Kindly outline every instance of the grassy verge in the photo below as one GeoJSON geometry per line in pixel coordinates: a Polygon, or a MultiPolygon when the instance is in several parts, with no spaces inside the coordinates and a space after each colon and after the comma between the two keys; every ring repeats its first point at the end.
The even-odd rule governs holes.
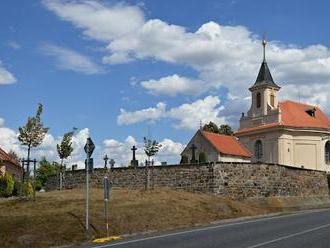
{"type": "MultiPolygon", "coordinates": [[[[148,192],[136,190],[113,190],[113,197],[110,202],[110,235],[128,234],[153,230],[165,230],[212,222],[221,219],[264,214],[273,212],[321,207],[330,207],[330,198],[301,198],[297,197],[283,198],[272,198],[250,199],[242,201],[236,201],[209,195],[164,189],[156,189],[148,192]]],[[[60,246],[77,244],[84,241],[83,214],[84,199],[82,190],[76,190],[59,191],[37,194],[37,201],[0,200],[0,239],[1,247],[37,247],[60,246]]],[[[103,193],[101,189],[92,189],[90,196],[90,222],[91,226],[90,237],[93,238],[105,236],[103,193]]]]}

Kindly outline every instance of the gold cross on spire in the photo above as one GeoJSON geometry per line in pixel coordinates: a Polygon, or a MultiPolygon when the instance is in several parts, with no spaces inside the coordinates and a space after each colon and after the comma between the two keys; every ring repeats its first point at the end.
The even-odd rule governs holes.
{"type": "Polygon", "coordinates": [[[265,33],[263,33],[262,43],[263,49],[263,62],[267,61],[265,59],[265,48],[267,43],[266,40],[265,33]]]}

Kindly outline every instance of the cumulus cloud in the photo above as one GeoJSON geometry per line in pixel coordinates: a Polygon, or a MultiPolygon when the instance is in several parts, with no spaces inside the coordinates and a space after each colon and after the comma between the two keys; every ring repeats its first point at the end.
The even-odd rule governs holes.
{"type": "Polygon", "coordinates": [[[69,70],[89,75],[96,74],[104,72],[103,68],[95,63],[90,58],[75,51],[74,50],[59,46],[52,44],[48,43],[42,45],[40,49],[42,53],[55,59],[56,65],[59,69],[64,70],[69,70]]]}
{"type": "MultiPolygon", "coordinates": [[[[175,76],[171,75],[158,79],[145,80],[142,85],[149,93],[173,95],[184,93],[193,94],[198,93],[195,89],[197,82],[205,82],[205,91],[221,86],[227,88],[230,93],[243,99],[249,95],[248,87],[252,85],[256,77],[262,57],[261,40],[245,26],[222,25],[214,22],[207,22],[194,31],[188,31],[185,27],[168,23],[158,19],[145,19],[141,8],[125,4],[109,5],[99,2],[79,1],[44,0],[44,5],[62,19],[70,22],[75,26],[82,30],[85,36],[99,41],[107,45],[107,54],[104,55],[103,62],[111,64],[126,63],[136,60],[149,59],[163,61],[170,63],[188,66],[196,71],[198,75],[196,79],[188,79],[183,76],[175,76]],[[171,84],[171,80],[179,83],[176,87],[171,84]]],[[[329,96],[324,90],[328,90],[330,86],[330,51],[328,47],[318,44],[303,47],[293,44],[286,44],[275,41],[269,41],[267,45],[267,59],[274,78],[282,88],[281,93],[285,97],[296,98],[297,85],[307,90],[304,100],[321,105],[325,109],[330,109],[329,96]],[[286,90],[295,89],[290,92],[284,92],[286,90]]],[[[229,103],[234,99],[228,99],[229,103]]]]}
{"type": "Polygon", "coordinates": [[[117,119],[117,123],[120,125],[126,125],[147,121],[156,121],[164,117],[166,109],[166,104],[161,102],[154,107],[144,109],[132,112],[129,112],[124,109],[120,109],[120,113],[117,119]]]}
{"type": "MultiPolygon", "coordinates": [[[[116,163],[115,166],[128,166],[132,158],[132,153],[131,149],[134,144],[137,148],[136,157],[141,165],[147,158],[144,152],[144,145],[142,142],[138,142],[134,137],[128,136],[124,141],[120,141],[113,139],[107,139],[103,141],[104,149],[104,154],[108,154],[109,157],[115,160],[116,163]]],[[[184,144],[177,142],[166,138],[160,142],[162,145],[157,155],[153,158],[157,166],[163,161],[170,163],[168,164],[178,163],[180,158],[180,154],[184,148],[184,144]]]]}
{"type": "Polygon", "coordinates": [[[164,118],[169,118],[175,121],[174,127],[181,129],[189,129],[193,130],[198,128],[201,120],[204,123],[211,121],[219,124],[223,124],[225,122],[225,118],[219,116],[221,110],[223,110],[223,106],[220,106],[220,101],[219,97],[215,96],[208,96],[203,99],[197,100],[189,104],[188,103],[166,110],[166,104],[161,102],[156,105],[158,106],[130,112],[123,109],[120,110],[120,113],[117,118],[117,123],[120,125],[127,125],[147,121],[156,121],[160,120],[164,118]]]}
{"type": "Polygon", "coordinates": [[[116,38],[118,38],[139,28],[144,24],[144,15],[138,6],[132,6],[121,3],[110,5],[101,4],[101,2],[84,0],[79,2],[77,1],[51,0],[43,0],[42,2],[46,8],[52,11],[62,19],[62,20],[69,21],[78,28],[82,29],[85,35],[90,38],[103,41],[110,41],[116,38]]]}
{"type": "Polygon", "coordinates": [[[1,60],[0,63],[0,84],[11,84],[16,82],[17,81],[14,75],[10,72],[3,66],[1,60]]]}
{"type": "Polygon", "coordinates": [[[163,77],[157,80],[153,79],[141,82],[141,85],[146,89],[152,94],[157,95],[165,95],[174,96],[178,94],[198,95],[204,92],[207,88],[205,82],[198,80],[193,79],[180,76],[176,74],[169,76],[163,77]]]}
{"type": "MultiPolygon", "coordinates": [[[[18,131],[12,129],[4,126],[4,122],[3,119],[0,119],[0,137],[0,147],[6,151],[14,150],[18,155],[18,156],[22,158],[27,156],[27,150],[25,146],[22,146],[18,140],[18,131]]],[[[60,161],[57,154],[56,145],[61,142],[62,137],[55,137],[51,134],[47,133],[42,143],[39,147],[32,149],[31,153],[31,157],[39,160],[44,156],[50,161],[60,161]]],[[[84,159],[85,155],[83,147],[85,145],[87,137],[89,136],[89,130],[86,128],[82,129],[74,135],[72,141],[74,150],[70,157],[65,161],[67,165],[78,164],[79,169],[84,167],[84,159]]]]}

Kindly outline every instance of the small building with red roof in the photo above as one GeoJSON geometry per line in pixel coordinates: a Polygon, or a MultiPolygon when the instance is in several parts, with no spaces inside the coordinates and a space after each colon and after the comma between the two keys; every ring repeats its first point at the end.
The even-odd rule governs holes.
{"type": "Polygon", "coordinates": [[[22,168],[19,162],[13,158],[7,153],[2,149],[0,147],[0,176],[6,174],[4,173],[9,173],[14,179],[14,180],[18,181],[21,179],[22,173],[23,173],[22,168]]]}
{"type": "Polygon", "coordinates": [[[274,81],[264,56],[256,81],[253,86],[249,88],[251,95],[251,106],[247,114],[243,113],[240,122],[240,128],[235,134],[243,145],[252,153],[251,161],[256,162],[275,163],[290,166],[317,170],[330,171],[330,121],[320,108],[313,105],[296,102],[290,100],[282,101],[278,101],[278,95],[280,88],[274,81]]]}
{"type": "Polygon", "coordinates": [[[250,162],[251,154],[249,150],[242,144],[238,140],[235,136],[226,135],[222,135],[206,131],[198,130],[196,133],[187,145],[181,154],[181,156],[186,156],[189,163],[197,163],[202,153],[204,153],[205,158],[206,162],[250,162]]]}

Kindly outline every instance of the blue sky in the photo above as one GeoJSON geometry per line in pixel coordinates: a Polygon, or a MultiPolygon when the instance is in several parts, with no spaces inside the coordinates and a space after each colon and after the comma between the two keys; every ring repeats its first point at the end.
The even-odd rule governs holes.
{"type": "MultiPolygon", "coordinates": [[[[74,127],[85,131],[77,134],[77,149],[81,149],[81,144],[86,136],[90,135],[98,145],[99,157],[106,152],[124,163],[127,158],[120,153],[127,153],[130,144],[140,143],[149,130],[153,138],[165,142],[162,160],[176,161],[180,150],[198,128],[200,122],[215,121],[220,124],[228,123],[237,128],[239,115],[249,108],[248,87],[254,82],[261,59],[260,36],[266,31],[268,43],[267,58],[275,80],[282,86],[281,97],[296,100],[299,89],[302,100],[329,109],[328,92],[330,88],[328,23],[330,18],[327,12],[330,7],[328,1],[217,1],[213,0],[171,1],[67,1],[55,0],[35,1],[3,0],[0,5],[0,98],[4,106],[0,113],[0,144],[7,149],[13,149],[21,153],[18,143],[12,138],[28,116],[35,112],[38,101],[44,104],[43,122],[50,128],[50,138],[38,154],[44,153],[55,159],[53,147],[63,133],[74,127]]],[[[77,153],[73,161],[81,160],[81,153],[77,153]]]]}

